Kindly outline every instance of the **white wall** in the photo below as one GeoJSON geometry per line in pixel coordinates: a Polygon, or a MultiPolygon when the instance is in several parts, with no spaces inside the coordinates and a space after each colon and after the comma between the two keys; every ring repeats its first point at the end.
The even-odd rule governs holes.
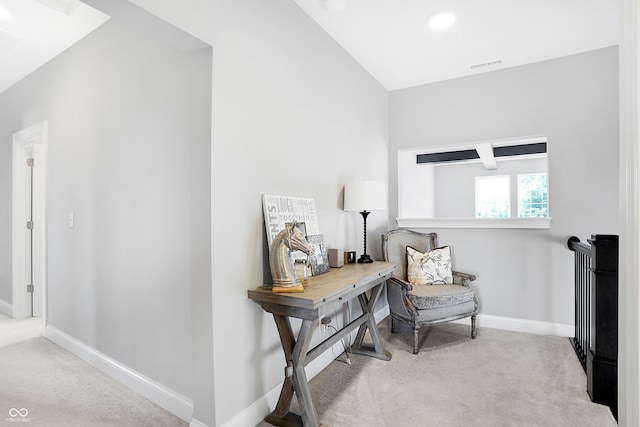
{"type": "MultiPolygon", "coordinates": [[[[329,246],[341,246],[361,251],[362,220],[360,215],[342,212],[342,185],[352,179],[387,179],[388,149],[388,93],[291,1],[215,1],[193,0],[183,2],[135,0],[137,4],[214,46],[212,181],[212,227],[215,421],[208,419],[209,413],[197,419],[210,425],[222,425],[233,418],[240,426],[259,421],[248,408],[255,403],[260,407],[263,396],[282,382],[285,363],[273,319],[247,298],[247,291],[269,280],[266,240],[262,215],[261,193],[313,197],[318,211],[320,230],[329,246]]],[[[388,228],[385,212],[373,212],[368,219],[369,252],[374,258],[381,259],[380,236],[388,228]]]]}
{"type": "Polygon", "coordinates": [[[397,215],[403,218],[433,218],[435,215],[435,179],[435,166],[431,164],[416,165],[416,154],[412,151],[399,150],[397,153],[398,159],[398,168],[403,169],[402,178],[397,179],[397,200],[403,203],[398,202],[397,215]]]}
{"type": "MultiPolygon", "coordinates": [[[[341,211],[343,183],[353,179],[387,179],[388,149],[388,93],[291,1],[134,1],[214,46],[214,67],[200,91],[190,85],[200,83],[202,68],[180,65],[190,53],[171,52],[145,35],[148,21],[137,31],[129,31],[127,16],[135,12],[119,2],[89,0],[85,2],[111,14],[122,6],[127,10],[122,21],[107,24],[38,72],[0,96],[0,134],[3,138],[35,121],[50,120],[49,183],[50,325],[194,401],[194,420],[213,426],[241,417],[239,423],[256,423],[265,413],[246,411],[282,381],[284,360],[273,318],[247,299],[246,292],[270,278],[260,195],[264,193],[314,197],[318,211],[320,228],[328,245],[362,251],[362,220],[360,215],[341,211]],[[209,98],[213,92],[213,125],[203,129],[200,115],[209,111],[196,94],[209,98]],[[66,229],[67,214],[75,212],[76,228],[66,229]],[[213,128],[212,154],[202,139],[213,128]],[[213,228],[202,225],[203,217],[213,228]]],[[[380,260],[379,236],[388,228],[385,212],[373,212],[368,218],[369,254],[380,260]]],[[[0,259],[10,259],[10,248],[0,249],[0,259]]],[[[11,182],[3,171],[1,185],[11,182]]]]}
{"type": "MultiPolygon", "coordinates": [[[[12,288],[12,190],[12,161],[13,157],[12,144],[12,134],[7,135],[4,131],[0,145],[0,200],[3,200],[0,204],[0,237],[0,311],[9,311],[5,314],[11,315],[11,307],[13,295],[12,288]]],[[[0,114],[0,130],[8,129],[9,125],[9,116],[5,114],[0,114]]]]}
{"type": "Polygon", "coordinates": [[[640,426],[640,277],[639,247],[640,237],[639,212],[639,194],[640,136],[639,132],[640,110],[640,0],[621,0],[622,41],[620,48],[620,208],[621,237],[619,309],[620,319],[624,319],[619,325],[619,352],[618,373],[619,395],[619,422],[621,426],[640,426]]]}
{"type": "Polygon", "coordinates": [[[566,247],[566,239],[573,234],[583,240],[593,234],[618,234],[618,48],[613,47],[562,58],[393,92],[390,96],[390,223],[397,217],[397,149],[464,144],[476,141],[507,139],[539,135],[548,136],[548,160],[550,187],[551,228],[547,230],[438,229],[440,243],[453,246],[455,268],[478,275],[474,287],[478,293],[481,314],[564,324],[573,324],[573,280],[572,253],[566,247]]]}
{"type": "MultiPolygon", "coordinates": [[[[388,143],[387,118],[387,92],[364,71],[291,1],[266,2],[265,1],[221,2],[220,17],[213,18],[217,32],[214,44],[214,122],[213,156],[214,314],[216,409],[218,422],[224,422],[282,381],[285,363],[273,318],[247,299],[246,290],[262,284],[269,272],[260,197],[261,193],[314,197],[318,211],[320,230],[329,246],[343,246],[361,252],[362,218],[356,213],[341,212],[342,185],[352,179],[387,179],[388,143]]],[[[385,212],[373,212],[368,221],[370,254],[381,259],[380,236],[387,228],[385,212]]]]}
{"type": "MultiPolygon", "coordinates": [[[[125,2],[109,0],[109,5],[127,5],[126,20],[115,17],[64,53],[0,95],[0,158],[10,160],[11,134],[39,121],[49,121],[47,195],[48,247],[48,327],[99,352],[189,400],[194,394],[192,367],[192,335],[196,335],[202,321],[211,336],[210,291],[202,299],[209,307],[201,318],[192,319],[192,294],[210,286],[210,201],[211,47],[165,24],[125,2]],[[68,213],[75,214],[75,228],[67,228],[68,213]]],[[[0,207],[10,205],[11,197],[3,177],[0,207]]]]}

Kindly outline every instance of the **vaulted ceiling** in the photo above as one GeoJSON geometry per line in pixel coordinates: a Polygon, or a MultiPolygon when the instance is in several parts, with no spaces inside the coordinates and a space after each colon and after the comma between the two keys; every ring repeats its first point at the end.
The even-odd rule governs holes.
{"type": "MultiPolygon", "coordinates": [[[[389,91],[468,75],[536,62],[618,44],[620,36],[620,3],[616,0],[336,0],[292,0],[349,53],[389,91]],[[428,28],[425,23],[431,16],[442,12],[449,12],[456,18],[453,26],[439,31],[428,28]]],[[[0,92],[14,84],[105,22],[109,17],[77,0],[0,0],[0,92]]]]}
{"type": "Polygon", "coordinates": [[[85,36],[107,20],[108,16],[76,0],[0,0],[0,92],[2,92],[59,54],[85,36]]]}
{"type": "Polygon", "coordinates": [[[620,2],[615,0],[330,0],[293,0],[308,14],[389,91],[458,77],[546,60],[619,44],[620,35],[620,2]],[[438,31],[428,28],[426,23],[430,17],[446,11],[456,17],[452,27],[438,31]]]}

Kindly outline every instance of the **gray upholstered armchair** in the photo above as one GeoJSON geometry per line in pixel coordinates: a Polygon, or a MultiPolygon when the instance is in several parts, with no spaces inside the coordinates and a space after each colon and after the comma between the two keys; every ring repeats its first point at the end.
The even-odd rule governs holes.
{"type": "Polygon", "coordinates": [[[418,354],[418,334],[421,326],[435,324],[468,317],[471,317],[471,338],[476,338],[476,325],[477,303],[474,291],[470,288],[469,283],[477,278],[473,275],[452,271],[452,284],[413,285],[407,281],[407,246],[424,253],[438,247],[436,233],[430,233],[426,234],[404,229],[391,230],[383,235],[383,254],[386,261],[393,262],[398,265],[393,277],[387,281],[387,292],[392,322],[392,333],[412,330],[414,335],[414,354],[418,354]]]}

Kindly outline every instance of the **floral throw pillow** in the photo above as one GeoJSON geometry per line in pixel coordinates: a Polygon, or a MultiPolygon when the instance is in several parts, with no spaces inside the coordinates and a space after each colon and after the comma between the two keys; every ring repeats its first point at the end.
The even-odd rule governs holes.
{"type": "Polygon", "coordinates": [[[407,256],[407,278],[410,283],[416,285],[447,284],[453,283],[452,269],[450,247],[447,246],[434,249],[425,253],[420,252],[409,246],[406,247],[407,256]]]}

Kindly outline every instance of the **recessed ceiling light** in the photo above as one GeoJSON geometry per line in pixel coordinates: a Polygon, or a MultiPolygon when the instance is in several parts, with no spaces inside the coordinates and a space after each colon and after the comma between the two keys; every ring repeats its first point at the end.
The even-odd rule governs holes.
{"type": "Polygon", "coordinates": [[[427,22],[428,27],[434,30],[440,30],[445,29],[453,25],[456,19],[454,15],[450,13],[441,13],[435,15],[430,18],[427,22]]]}
{"type": "Polygon", "coordinates": [[[9,19],[12,17],[12,13],[7,9],[4,6],[0,5],[0,20],[4,20],[9,19]]]}
{"type": "Polygon", "coordinates": [[[344,10],[346,7],[346,0],[326,0],[325,3],[325,7],[330,11],[334,12],[338,12],[344,10]]]}

